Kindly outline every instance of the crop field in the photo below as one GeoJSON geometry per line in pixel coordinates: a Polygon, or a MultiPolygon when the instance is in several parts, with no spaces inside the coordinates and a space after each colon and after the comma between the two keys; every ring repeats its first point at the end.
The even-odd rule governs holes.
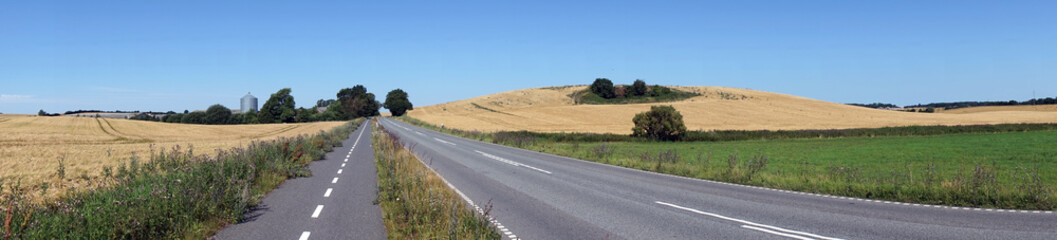
{"type": "Polygon", "coordinates": [[[569,132],[630,134],[633,125],[631,120],[635,114],[647,111],[653,105],[671,105],[681,112],[688,130],[788,130],[870,128],[903,126],[966,125],[1016,123],[1057,123],[1057,111],[1042,111],[1014,108],[1009,111],[983,111],[960,114],[938,113],[916,113],[871,109],[783,94],[745,89],[718,87],[672,87],[681,91],[697,93],[702,95],[680,101],[663,103],[607,105],[577,105],[569,95],[586,88],[586,86],[569,86],[516,90],[431,106],[418,107],[408,112],[409,116],[440,126],[471,131],[476,130],[486,132],[524,130],[538,132],[569,132]]]}
{"type": "Polygon", "coordinates": [[[42,117],[23,115],[0,115],[0,177],[10,182],[21,177],[24,186],[36,186],[59,180],[60,161],[64,172],[64,185],[73,188],[91,187],[88,183],[102,174],[103,167],[112,167],[131,158],[148,159],[152,152],[159,152],[179,148],[183,151],[193,150],[195,154],[215,155],[217,150],[247,145],[256,140],[270,140],[279,137],[289,137],[304,134],[314,134],[340,126],[345,122],[324,122],[300,124],[228,125],[202,125],[174,124],[142,121],[96,118],[68,117],[42,117]]]}

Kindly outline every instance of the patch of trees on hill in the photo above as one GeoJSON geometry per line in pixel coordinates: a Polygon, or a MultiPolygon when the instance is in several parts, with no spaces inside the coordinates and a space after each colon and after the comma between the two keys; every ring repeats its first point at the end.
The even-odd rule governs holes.
{"type": "Polygon", "coordinates": [[[909,108],[924,108],[931,107],[933,108],[952,109],[983,106],[1006,106],[1029,105],[1034,105],[1057,104],[1057,98],[1050,97],[1046,98],[1031,99],[1026,101],[1018,101],[1014,100],[1006,101],[973,101],[951,102],[946,102],[923,104],[905,106],[909,108]]]}
{"type": "Polygon", "coordinates": [[[571,94],[577,104],[623,104],[642,103],[665,102],[677,101],[696,96],[700,96],[700,94],[682,91],[658,85],[647,85],[645,81],[637,78],[631,85],[614,85],[611,80],[604,78],[597,78],[590,86],[587,90],[571,94]]]}
{"type": "Polygon", "coordinates": [[[851,103],[846,104],[849,105],[864,107],[877,109],[886,108],[901,108],[898,106],[893,104],[887,103],[871,103],[869,104],[851,103]]]}

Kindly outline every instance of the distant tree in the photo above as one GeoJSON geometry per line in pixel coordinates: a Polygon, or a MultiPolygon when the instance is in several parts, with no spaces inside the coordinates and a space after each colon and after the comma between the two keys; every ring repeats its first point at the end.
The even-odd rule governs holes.
{"type": "Polygon", "coordinates": [[[652,139],[669,141],[672,140],[679,140],[686,131],[682,116],[673,106],[651,106],[650,111],[637,114],[633,119],[635,127],[633,129],[633,136],[647,137],[652,139]]]}
{"type": "Polygon", "coordinates": [[[410,101],[407,93],[401,89],[396,89],[391,91],[387,94],[386,99],[384,103],[384,108],[389,109],[393,116],[401,116],[405,114],[409,110],[413,110],[413,106],[410,101]]]}
{"type": "Polygon", "coordinates": [[[317,100],[315,107],[327,107],[336,102],[338,100],[334,99],[329,99],[323,100],[325,99],[319,99],[321,100],[317,100]]]}
{"type": "Polygon", "coordinates": [[[592,84],[589,89],[593,93],[603,98],[607,99],[611,99],[615,97],[614,87],[613,83],[609,79],[603,78],[597,78],[592,84]]]}
{"type": "Polygon", "coordinates": [[[631,95],[636,96],[643,96],[647,94],[648,89],[647,85],[644,80],[638,79],[636,79],[632,85],[631,90],[631,95]]]}
{"type": "Polygon", "coordinates": [[[216,104],[211,106],[206,110],[204,124],[228,124],[231,117],[232,113],[230,109],[220,104],[216,104]]]}
{"type": "Polygon", "coordinates": [[[199,111],[194,111],[196,112],[191,112],[187,114],[181,119],[181,123],[192,124],[203,124],[205,123],[206,113],[199,111]]]}
{"type": "Polygon", "coordinates": [[[48,113],[41,109],[40,111],[39,109],[38,116],[47,116],[48,114],[48,113]]]}
{"type": "Polygon", "coordinates": [[[357,85],[352,88],[341,89],[337,95],[337,102],[334,104],[340,104],[340,110],[338,116],[345,120],[363,117],[367,117],[380,115],[379,110],[381,105],[375,98],[374,94],[367,92],[367,89],[361,85],[357,85]]]}
{"type": "Polygon", "coordinates": [[[248,112],[244,113],[240,123],[243,124],[256,124],[260,123],[258,120],[258,112],[251,109],[248,112]]]}
{"type": "Polygon", "coordinates": [[[929,113],[933,113],[937,110],[933,107],[927,107],[924,111],[924,112],[929,113]]]}
{"type": "Polygon", "coordinates": [[[289,123],[296,122],[295,102],[294,97],[290,95],[291,89],[289,88],[284,88],[271,95],[269,99],[265,103],[258,114],[258,121],[261,123],[289,123]]]}

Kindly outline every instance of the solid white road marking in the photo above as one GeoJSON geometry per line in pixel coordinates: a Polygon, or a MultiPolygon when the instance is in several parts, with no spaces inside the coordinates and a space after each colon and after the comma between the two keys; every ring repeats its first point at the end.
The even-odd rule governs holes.
{"type": "Polygon", "coordinates": [[[339,169],[337,172],[337,174],[342,174],[343,169],[339,169]]]}
{"type": "Polygon", "coordinates": [[[781,236],[798,239],[803,240],[815,240],[812,238],[810,238],[797,235],[783,233],[760,228],[748,225],[742,225],[741,227],[766,233],[781,236]]]}
{"type": "Polygon", "coordinates": [[[299,238],[299,240],[308,240],[310,235],[310,232],[308,231],[304,231],[299,238]]]}
{"type": "Polygon", "coordinates": [[[344,164],[343,162],[341,165],[342,168],[346,166],[345,162],[344,164]]]}
{"type": "Polygon", "coordinates": [[[832,240],[836,240],[839,238],[832,238],[813,234],[809,233],[791,230],[769,225],[761,224],[739,219],[724,216],[712,213],[710,213],[691,208],[684,207],[677,205],[665,202],[655,201],[655,203],[699,214],[712,217],[735,222],[743,224],[787,233],[800,235],[820,239],[832,240]]]}
{"type": "Polygon", "coordinates": [[[325,197],[330,197],[331,194],[333,189],[332,188],[328,188],[325,192],[324,197],[327,198],[325,197]]]}
{"type": "Polygon", "coordinates": [[[442,140],[438,138],[434,138],[434,140],[435,140],[442,143],[448,144],[454,146],[458,146],[454,143],[450,142],[443,140],[442,140]]]}
{"type": "Polygon", "coordinates": [[[325,205],[318,205],[313,213],[311,217],[314,218],[318,218],[324,206],[325,205]]]}
{"type": "Polygon", "coordinates": [[[336,178],[333,178],[332,183],[336,183],[337,182],[339,178],[338,177],[334,177],[336,178]]]}
{"type": "Polygon", "coordinates": [[[548,174],[552,174],[552,172],[533,167],[528,165],[513,161],[509,160],[493,155],[476,150],[474,151],[486,157],[490,158],[494,160],[509,164],[514,166],[518,166],[525,167],[531,169],[548,174]]]}

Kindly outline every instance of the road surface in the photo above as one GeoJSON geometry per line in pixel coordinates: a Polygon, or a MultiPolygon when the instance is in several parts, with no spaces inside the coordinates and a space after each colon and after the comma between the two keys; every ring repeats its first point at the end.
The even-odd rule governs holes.
{"type": "Polygon", "coordinates": [[[623,168],[474,141],[439,133],[383,117],[381,123],[472,202],[479,206],[491,205],[491,213],[507,238],[542,239],[1057,239],[1057,214],[1049,211],[1021,211],[963,208],[897,203],[809,194],[705,181],[623,168]]]}
{"type": "Polygon", "coordinates": [[[312,177],[289,179],[266,196],[258,208],[248,213],[244,222],[226,227],[215,236],[217,240],[242,239],[252,240],[269,239],[386,239],[386,234],[379,205],[372,204],[376,197],[377,189],[377,176],[371,139],[371,121],[366,121],[343,142],[343,147],[337,147],[323,159],[309,164],[312,177]]]}

